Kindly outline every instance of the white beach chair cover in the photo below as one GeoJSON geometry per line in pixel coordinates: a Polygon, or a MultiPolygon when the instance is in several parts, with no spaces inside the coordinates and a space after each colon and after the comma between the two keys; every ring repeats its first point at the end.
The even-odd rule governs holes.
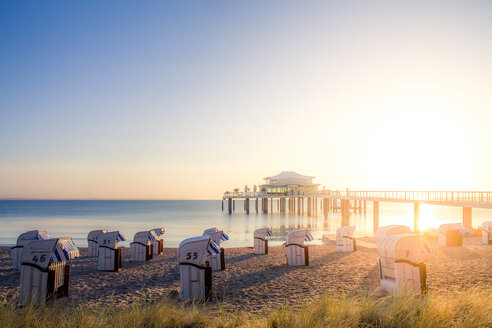
{"type": "Polygon", "coordinates": [[[422,292],[421,280],[419,264],[423,262],[425,256],[430,253],[430,248],[426,242],[423,235],[410,233],[412,234],[403,234],[387,236],[381,243],[377,250],[378,254],[378,260],[380,264],[381,286],[388,291],[392,293],[398,293],[404,289],[408,292],[413,292],[418,293],[422,292]]]}
{"type": "Polygon", "coordinates": [[[34,240],[44,240],[49,239],[49,235],[47,234],[46,230],[32,230],[23,233],[19,235],[16,242],[16,246],[12,248],[11,252],[13,269],[20,270],[21,263],[21,259],[24,246],[25,246],[29,243],[34,240]]]}
{"type": "Polygon", "coordinates": [[[488,245],[492,240],[492,221],[485,221],[487,222],[483,222],[481,227],[482,231],[482,241],[483,243],[488,245]]]}
{"type": "Polygon", "coordinates": [[[356,226],[344,226],[346,227],[341,227],[337,229],[336,234],[336,240],[337,250],[340,251],[354,251],[354,242],[352,238],[356,228],[356,226]]]}
{"type": "Polygon", "coordinates": [[[254,253],[258,255],[263,255],[267,253],[267,248],[268,242],[266,237],[272,236],[272,230],[269,228],[259,228],[254,231],[254,253]]]}
{"type": "Polygon", "coordinates": [[[87,240],[88,240],[88,256],[97,256],[98,252],[98,242],[97,244],[98,239],[101,234],[107,233],[107,229],[104,229],[100,230],[96,230],[89,232],[87,240]]]}
{"type": "Polygon", "coordinates": [[[405,234],[413,233],[408,226],[400,225],[389,225],[385,226],[379,227],[375,234],[376,247],[377,246],[378,247],[385,238],[392,235],[405,234]]]}

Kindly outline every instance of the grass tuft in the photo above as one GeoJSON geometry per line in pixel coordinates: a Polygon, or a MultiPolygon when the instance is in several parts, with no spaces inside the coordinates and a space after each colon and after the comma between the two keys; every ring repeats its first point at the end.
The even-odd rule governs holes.
{"type": "Polygon", "coordinates": [[[475,288],[466,292],[451,294],[430,293],[423,296],[404,295],[395,297],[389,296],[380,298],[363,293],[342,295],[324,295],[320,300],[303,306],[295,311],[288,307],[275,309],[263,316],[253,316],[243,311],[229,312],[223,308],[210,305],[177,302],[169,299],[164,299],[158,302],[147,304],[136,304],[125,308],[111,307],[102,307],[98,309],[84,305],[78,305],[62,302],[55,306],[27,306],[20,308],[9,302],[0,300],[0,325],[6,328],[29,327],[40,328],[91,327],[97,328],[101,327],[140,328],[167,327],[195,328],[208,327],[226,328],[233,327],[269,327],[274,328],[307,327],[458,327],[492,327],[492,291],[485,288],[481,289],[475,288]]]}

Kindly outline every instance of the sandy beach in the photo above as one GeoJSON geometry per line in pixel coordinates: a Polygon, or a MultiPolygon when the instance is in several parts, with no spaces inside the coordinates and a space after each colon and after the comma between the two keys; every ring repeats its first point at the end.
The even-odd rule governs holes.
{"type": "MultiPolygon", "coordinates": [[[[334,293],[365,292],[380,294],[378,276],[376,249],[361,247],[354,253],[337,253],[334,246],[313,245],[309,247],[310,263],[309,267],[293,267],[287,266],[283,247],[270,247],[268,255],[254,255],[252,247],[226,248],[226,271],[213,273],[213,299],[210,304],[219,304],[227,310],[239,309],[253,313],[262,313],[282,305],[297,307],[306,302],[313,302],[324,292],[334,293]]],[[[179,287],[179,272],[176,260],[177,248],[165,248],[163,254],[144,264],[131,262],[128,248],[123,248],[123,269],[118,273],[98,272],[96,258],[87,258],[87,248],[80,248],[81,256],[72,262],[69,301],[96,306],[105,305],[125,306],[134,302],[149,302],[156,301],[166,295],[174,296],[179,287]]],[[[451,293],[461,292],[472,286],[480,285],[489,290],[492,288],[492,246],[482,245],[479,238],[465,238],[463,247],[443,249],[433,243],[433,253],[427,261],[428,289],[451,293]]],[[[0,247],[0,297],[14,300],[18,292],[20,273],[13,270],[10,258],[10,247],[0,247]]]]}

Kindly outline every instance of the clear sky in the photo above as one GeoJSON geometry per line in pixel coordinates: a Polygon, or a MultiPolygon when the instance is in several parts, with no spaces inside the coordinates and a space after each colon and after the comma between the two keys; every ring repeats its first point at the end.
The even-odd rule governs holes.
{"type": "Polygon", "coordinates": [[[260,183],[262,178],[287,169],[318,177],[314,180],[330,189],[492,190],[492,1],[228,1],[0,1],[0,198],[79,198],[219,199],[224,191],[260,183]]]}

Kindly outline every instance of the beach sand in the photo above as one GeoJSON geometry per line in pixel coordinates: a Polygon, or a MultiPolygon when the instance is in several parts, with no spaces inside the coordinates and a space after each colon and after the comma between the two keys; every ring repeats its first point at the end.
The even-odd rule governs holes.
{"type": "MultiPolygon", "coordinates": [[[[376,249],[361,247],[354,253],[341,253],[335,251],[335,246],[319,245],[309,245],[310,267],[295,267],[287,266],[283,246],[269,247],[269,255],[253,255],[253,248],[225,248],[226,270],[213,273],[213,299],[211,305],[219,304],[226,310],[241,310],[260,314],[282,305],[297,307],[308,302],[314,301],[325,292],[337,294],[352,292],[373,293],[380,296],[376,249]]],[[[87,248],[80,248],[81,257],[72,261],[69,301],[96,306],[107,305],[125,306],[134,302],[147,302],[156,301],[165,296],[175,297],[179,286],[179,272],[176,260],[177,248],[165,248],[163,254],[146,263],[131,263],[130,258],[130,249],[123,248],[123,269],[116,273],[97,271],[97,258],[86,258],[87,248]]],[[[437,246],[434,241],[432,255],[426,260],[429,290],[434,290],[450,293],[466,291],[467,287],[479,285],[486,289],[492,289],[492,246],[482,245],[479,238],[465,238],[463,247],[445,249],[437,246]]],[[[0,296],[14,301],[18,293],[20,273],[12,269],[9,247],[0,247],[0,296]]]]}

